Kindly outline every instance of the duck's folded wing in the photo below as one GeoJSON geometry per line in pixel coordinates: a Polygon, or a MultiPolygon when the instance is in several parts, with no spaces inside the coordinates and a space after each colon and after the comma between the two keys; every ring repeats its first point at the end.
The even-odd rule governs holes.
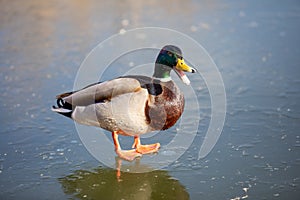
{"type": "Polygon", "coordinates": [[[141,87],[140,83],[137,79],[131,78],[119,78],[99,83],[92,85],[72,93],[68,93],[62,94],[57,97],[62,99],[66,102],[74,106],[84,106],[96,103],[108,101],[112,98],[119,95],[127,93],[131,93],[137,91],[142,88],[141,87]]]}

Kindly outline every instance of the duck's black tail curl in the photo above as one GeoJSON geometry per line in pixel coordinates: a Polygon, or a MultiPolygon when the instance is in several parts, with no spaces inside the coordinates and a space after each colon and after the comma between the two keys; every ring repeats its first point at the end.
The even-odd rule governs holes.
{"type": "Polygon", "coordinates": [[[70,117],[70,119],[74,108],[70,103],[66,102],[61,98],[57,98],[57,106],[52,106],[52,111],[56,112],[63,115],[67,117],[70,117]]]}
{"type": "Polygon", "coordinates": [[[57,104],[58,108],[62,108],[70,110],[73,110],[73,106],[69,103],[65,101],[61,98],[58,98],[57,100],[57,104]]]}

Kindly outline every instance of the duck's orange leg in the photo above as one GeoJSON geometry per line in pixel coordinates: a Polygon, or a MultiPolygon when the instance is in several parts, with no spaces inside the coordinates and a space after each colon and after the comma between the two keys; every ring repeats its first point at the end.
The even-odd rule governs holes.
{"type": "Polygon", "coordinates": [[[112,132],[112,136],[115,148],[115,151],[118,156],[122,159],[130,161],[134,160],[137,157],[141,157],[142,155],[142,154],[138,152],[134,149],[130,150],[122,150],[118,140],[118,133],[119,132],[116,131],[112,132]]]}
{"type": "Polygon", "coordinates": [[[160,147],[160,143],[159,143],[144,145],[141,144],[140,140],[141,139],[137,136],[134,137],[134,142],[132,148],[135,148],[137,153],[143,154],[156,153],[160,147]]]}

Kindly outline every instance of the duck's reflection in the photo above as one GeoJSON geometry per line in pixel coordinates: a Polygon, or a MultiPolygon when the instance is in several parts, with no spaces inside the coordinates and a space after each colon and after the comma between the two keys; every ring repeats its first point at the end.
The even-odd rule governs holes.
{"type": "MultiPolygon", "coordinates": [[[[144,173],[130,173],[107,168],[100,167],[92,171],[79,170],[70,175],[59,179],[65,193],[79,199],[130,199],[134,200],[159,199],[189,199],[189,195],[185,189],[180,183],[179,181],[173,178],[165,171],[160,170],[144,173]]],[[[117,167],[124,169],[121,165],[122,161],[117,158],[116,163],[117,167]]],[[[138,163],[133,167],[145,167],[138,163]]]]}

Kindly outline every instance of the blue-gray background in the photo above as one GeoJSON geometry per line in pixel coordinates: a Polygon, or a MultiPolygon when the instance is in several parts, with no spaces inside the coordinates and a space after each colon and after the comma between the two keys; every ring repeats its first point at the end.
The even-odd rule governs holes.
{"type": "MultiPolygon", "coordinates": [[[[300,1],[276,1],[272,0],[236,1],[133,1],[39,1],[35,0],[19,1],[2,0],[0,4],[0,104],[0,199],[66,199],[71,198],[88,199],[226,199],[241,197],[251,199],[297,199],[300,195],[299,189],[300,179],[299,171],[300,159],[300,86],[300,53],[299,49],[300,41],[300,1]],[[113,34],[128,29],[146,26],[156,26],[174,29],[189,35],[205,47],[217,64],[224,80],[227,97],[227,114],[224,129],[219,141],[211,153],[203,160],[197,160],[198,148],[209,122],[210,110],[208,106],[201,110],[202,118],[196,138],[190,149],[177,161],[166,169],[144,174],[122,174],[122,180],[118,182],[115,171],[104,166],[92,157],[82,144],[71,121],[49,111],[56,94],[72,89],[77,70],[88,52],[100,42],[113,34]]],[[[209,105],[207,91],[199,89],[199,103],[203,99],[204,105],[209,105]]],[[[133,63],[119,62],[120,65],[129,65],[133,63]]]]}

